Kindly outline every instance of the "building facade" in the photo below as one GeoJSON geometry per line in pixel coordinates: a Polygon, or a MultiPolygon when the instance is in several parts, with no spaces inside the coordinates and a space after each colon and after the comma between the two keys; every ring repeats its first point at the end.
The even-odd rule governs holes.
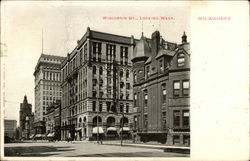
{"type": "Polygon", "coordinates": [[[4,136],[7,136],[12,139],[16,139],[17,122],[16,120],[6,120],[5,118],[4,123],[4,136]]]}
{"type": "MultiPolygon", "coordinates": [[[[31,131],[29,120],[34,116],[32,112],[32,105],[28,103],[27,97],[25,94],[24,98],[23,103],[20,104],[19,118],[20,128],[20,137],[23,139],[29,139],[29,138],[31,131]]],[[[32,123],[31,126],[33,126],[32,123]]]]}
{"type": "Polygon", "coordinates": [[[46,124],[45,122],[46,128],[46,135],[48,139],[59,140],[61,140],[61,100],[57,100],[47,108],[46,117],[46,124]]]}
{"type": "Polygon", "coordinates": [[[152,34],[151,39],[147,39],[142,35],[134,50],[133,60],[132,58],[133,66],[133,83],[134,117],[134,130],[140,140],[144,142],[151,141],[156,141],[170,145],[174,145],[189,146],[190,142],[189,108],[190,102],[189,92],[190,86],[189,87],[190,75],[190,59],[189,44],[187,41],[187,37],[184,32],[181,44],[172,43],[164,40],[158,31],[157,31],[152,34]]]}
{"type": "Polygon", "coordinates": [[[92,139],[99,134],[107,137],[112,136],[119,136],[121,133],[121,126],[124,125],[123,132],[129,133],[133,125],[132,106],[132,69],[131,58],[135,43],[133,36],[129,37],[94,31],[87,27],[87,30],[83,37],[79,40],[77,45],[71,53],[67,55],[67,60],[64,61],[61,68],[62,74],[62,89],[63,93],[62,100],[62,111],[61,122],[62,130],[61,134],[63,139],[67,139],[69,135],[80,140],[85,139],[92,139]]]}
{"type": "Polygon", "coordinates": [[[62,61],[66,58],[64,57],[41,54],[40,58],[39,59],[35,68],[34,76],[35,78],[35,125],[36,133],[43,134],[45,133],[45,117],[46,111],[48,106],[57,100],[61,100],[62,93],[60,85],[61,85],[61,73],[60,68],[62,61]]]}

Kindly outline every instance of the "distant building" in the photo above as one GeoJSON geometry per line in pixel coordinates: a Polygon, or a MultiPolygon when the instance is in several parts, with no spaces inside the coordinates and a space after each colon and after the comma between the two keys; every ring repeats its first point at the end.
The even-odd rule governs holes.
{"type": "Polygon", "coordinates": [[[17,125],[17,121],[15,120],[4,120],[4,136],[7,136],[13,139],[16,139],[16,133],[17,125]]]}
{"type": "Polygon", "coordinates": [[[52,139],[52,138],[57,140],[61,140],[61,100],[58,100],[52,104],[47,108],[46,117],[46,135],[48,139],[52,139]]]}
{"type": "Polygon", "coordinates": [[[134,114],[134,129],[139,139],[144,142],[151,141],[158,141],[162,143],[166,143],[169,145],[184,145],[189,146],[190,142],[190,128],[189,119],[190,93],[189,95],[190,87],[189,83],[190,81],[190,55],[189,44],[187,41],[187,37],[184,32],[182,39],[182,43],[178,45],[164,40],[157,31],[152,34],[151,39],[147,39],[142,35],[134,50],[134,55],[132,60],[133,64],[133,82],[134,114]]]}
{"type": "Polygon", "coordinates": [[[132,107],[132,69],[131,58],[135,42],[133,36],[129,37],[94,31],[87,27],[87,31],[78,43],[74,50],[68,55],[66,60],[62,63],[62,89],[63,93],[62,100],[62,139],[66,139],[70,135],[78,139],[93,138],[95,139],[98,133],[107,137],[118,137],[121,133],[122,122],[124,125],[123,132],[128,134],[131,132],[133,124],[132,107]]]}
{"type": "Polygon", "coordinates": [[[28,139],[30,134],[30,123],[28,123],[31,117],[32,119],[33,115],[32,110],[32,105],[28,103],[27,97],[25,94],[24,98],[23,103],[20,104],[19,122],[20,124],[20,137],[24,139],[28,139]]]}
{"type": "Polygon", "coordinates": [[[35,71],[33,75],[35,76],[35,120],[34,118],[35,123],[34,127],[36,131],[36,134],[44,134],[46,130],[45,129],[45,114],[48,106],[57,100],[61,100],[61,96],[62,94],[60,85],[61,83],[61,75],[60,70],[61,62],[65,59],[64,57],[49,55],[41,54],[40,58],[39,59],[35,68],[35,71]]]}

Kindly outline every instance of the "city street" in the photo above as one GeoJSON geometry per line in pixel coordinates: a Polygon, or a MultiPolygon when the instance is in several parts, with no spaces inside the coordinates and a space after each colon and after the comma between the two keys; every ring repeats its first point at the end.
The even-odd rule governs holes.
{"type": "Polygon", "coordinates": [[[49,142],[19,143],[15,143],[5,144],[5,149],[4,147],[6,157],[11,156],[35,157],[189,157],[189,154],[184,154],[169,152],[165,152],[161,149],[150,148],[140,147],[122,146],[116,145],[98,144],[95,142],[88,142],[86,141],[69,143],[64,141],[60,142],[49,142]]]}

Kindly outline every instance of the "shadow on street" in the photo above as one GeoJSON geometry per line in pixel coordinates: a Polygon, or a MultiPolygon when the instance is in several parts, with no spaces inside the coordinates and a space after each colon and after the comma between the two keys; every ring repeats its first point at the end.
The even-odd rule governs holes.
{"type": "Polygon", "coordinates": [[[166,156],[158,156],[160,155],[158,153],[142,152],[135,152],[133,153],[112,153],[96,154],[89,154],[85,155],[69,156],[72,157],[164,157],[168,156],[166,157],[188,157],[191,156],[187,154],[187,155],[180,154],[174,153],[165,153],[166,156]]]}
{"type": "Polygon", "coordinates": [[[58,154],[56,153],[52,153],[54,152],[71,151],[75,150],[73,149],[68,146],[64,147],[60,147],[44,146],[37,146],[34,148],[33,146],[29,146],[23,147],[23,146],[21,147],[5,147],[4,149],[4,153],[6,157],[11,157],[11,156],[15,157],[19,156],[30,157],[39,157],[39,156],[43,157],[50,156],[58,154]]]}

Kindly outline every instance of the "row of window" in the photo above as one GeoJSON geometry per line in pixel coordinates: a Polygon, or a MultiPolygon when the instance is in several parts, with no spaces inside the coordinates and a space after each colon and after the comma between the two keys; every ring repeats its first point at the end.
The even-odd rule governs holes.
{"type": "MultiPolygon", "coordinates": [[[[102,52],[101,51],[101,43],[95,42],[94,41],[92,46],[93,50],[92,60],[101,62],[101,56],[102,52]]],[[[64,80],[66,76],[77,67],[77,57],[76,57],[67,65],[66,65],[62,72],[63,74],[63,78],[64,80]]],[[[111,60],[115,59],[116,55],[116,46],[114,45],[107,44],[106,47],[106,60],[111,60]]],[[[120,49],[120,56],[121,60],[120,63],[126,65],[128,64],[128,47],[121,46],[120,49]]],[[[80,50],[80,64],[87,61],[87,44],[85,44],[83,48],[83,49],[80,50]]]]}
{"type": "MultiPolygon", "coordinates": [[[[183,53],[179,53],[181,54],[178,54],[177,59],[177,66],[179,67],[183,67],[185,64],[185,55],[183,53]]],[[[159,60],[159,65],[160,73],[164,72],[164,66],[166,70],[167,67],[168,69],[170,65],[169,62],[166,61],[166,58],[164,63],[164,61],[162,61],[165,59],[163,59],[159,60]]],[[[150,65],[146,66],[145,67],[145,77],[146,79],[149,78],[150,74],[150,65]]],[[[135,71],[134,74],[134,81],[136,84],[137,80],[137,71],[135,71]]],[[[142,73],[144,71],[140,70],[139,71],[138,73],[142,73]]]]}
{"type": "Polygon", "coordinates": [[[56,59],[52,58],[48,58],[44,57],[43,59],[45,60],[58,62],[62,62],[63,60],[56,59]]]}
{"type": "Polygon", "coordinates": [[[189,80],[184,80],[183,79],[182,84],[180,80],[175,80],[173,83],[173,95],[176,96],[181,96],[181,94],[182,92],[182,96],[189,96],[190,86],[189,80]]]}
{"type": "MultiPolygon", "coordinates": [[[[97,112],[102,112],[103,110],[102,105],[103,105],[101,101],[99,104],[99,109],[97,109],[96,105],[96,101],[93,101],[92,107],[92,111],[96,112],[99,111],[97,112]]],[[[122,103],[120,103],[120,107],[119,112],[129,113],[129,105],[130,104],[126,103],[125,108],[124,110],[124,104],[122,103]]],[[[117,111],[115,108],[114,110],[115,106],[111,105],[111,102],[106,102],[107,108],[107,112],[117,112],[117,111]]]]}
{"type": "Polygon", "coordinates": [[[190,145],[190,135],[183,135],[182,143],[181,144],[181,139],[180,135],[173,135],[173,145],[178,145],[182,144],[186,145],[190,145]]]}
{"type": "MultiPolygon", "coordinates": [[[[103,68],[102,65],[99,69],[99,75],[103,75],[103,68]]],[[[93,66],[93,75],[97,74],[97,71],[96,66],[93,66]]],[[[124,74],[123,70],[120,70],[119,74],[121,79],[122,77],[123,79],[124,74]]],[[[130,78],[129,77],[129,70],[126,70],[126,79],[130,78]]],[[[110,72],[110,70],[106,71],[109,72],[110,72]]]]}
{"type": "Polygon", "coordinates": [[[47,80],[60,81],[60,73],[56,72],[57,73],[53,72],[43,72],[43,79],[47,80]]]}
{"type": "Polygon", "coordinates": [[[173,113],[173,126],[176,127],[189,127],[189,110],[182,110],[184,111],[178,110],[174,110],[173,113]]]}
{"type": "MultiPolygon", "coordinates": [[[[180,85],[181,81],[179,80],[177,81],[173,81],[174,90],[173,91],[173,95],[176,96],[180,96],[181,91],[180,93],[181,87],[182,89],[182,95],[184,96],[188,96],[189,94],[189,80],[183,80],[182,82],[182,86],[180,85]]],[[[167,101],[167,91],[166,87],[167,88],[165,83],[161,85],[162,89],[162,97],[161,95],[162,99],[162,103],[166,103],[167,101]]],[[[142,106],[147,107],[148,105],[148,90],[144,90],[143,92],[144,98],[144,105],[142,106]]],[[[137,93],[134,93],[134,105],[135,107],[138,106],[137,93]]]]}

